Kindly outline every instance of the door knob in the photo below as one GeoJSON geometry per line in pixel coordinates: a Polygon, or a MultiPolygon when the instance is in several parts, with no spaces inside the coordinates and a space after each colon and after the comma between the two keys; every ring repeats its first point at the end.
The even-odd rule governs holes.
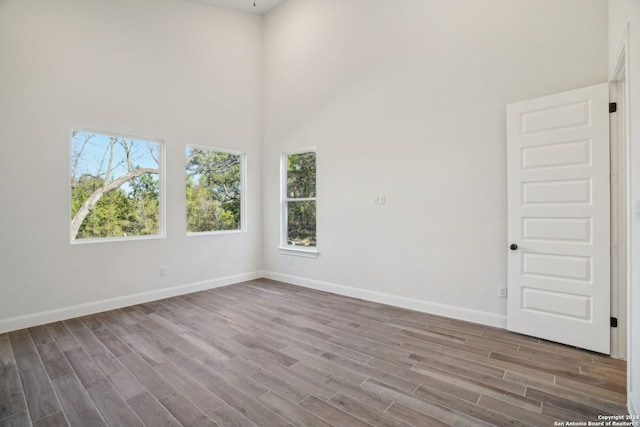
{"type": "Polygon", "coordinates": [[[517,244],[511,244],[510,247],[510,249],[515,251],[515,250],[519,249],[518,248],[517,244]]]}

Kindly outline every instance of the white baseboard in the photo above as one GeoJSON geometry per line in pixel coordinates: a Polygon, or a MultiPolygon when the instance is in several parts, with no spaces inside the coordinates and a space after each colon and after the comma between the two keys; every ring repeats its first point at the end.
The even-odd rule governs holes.
{"type": "Polygon", "coordinates": [[[314,289],[418,311],[501,328],[506,328],[506,316],[497,314],[410,298],[374,291],[346,286],[278,273],[265,271],[248,273],[220,278],[173,287],[98,301],[5,319],[0,319],[0,333],[12,331],[58,321],[171,297],[257,279],[264,277],[270,279],[314,289]]]}
{"type": "Polygon", "coordinates": [[[296,285],[337,294],[385,304],[427,313],[505,329],[507,324],[506,315],[502,315],[476,310],[410,298],[374,291],[346,286],[268,271],[264,271],[262,275],[266,278],[296,285]]]}
{"type": "Polygon", "coordinates": [[[119,297],[72,306],[0,320],[0,333],[7,332],[72,318],[101,312],[161,299],[224,286],[256,279],[263,277],[262,272],[254,272],[225,277],[141,293],[119,297]]]}
{"type": "Polygon", "coordinates": [[[628,401],[628,411],[630,415],[639,416],[640,416],[640,395],[637,393],[629,392],[627,397],[628,401]]]}

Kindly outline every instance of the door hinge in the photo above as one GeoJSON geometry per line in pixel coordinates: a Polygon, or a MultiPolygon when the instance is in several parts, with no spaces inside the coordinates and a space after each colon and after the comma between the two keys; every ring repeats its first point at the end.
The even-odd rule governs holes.
{"type": "Polygon", "coordinates": [[[615,113],[617,110],[617,103],[613,102],[611,103],[609,103],[609,113],[615,113]]]}
{"type": "Polygon", "coordinates": [[[611,317],[610,320],[610,326],[614,328],[617,328],[618,326],[618,319],[615,317],[611,317]]]}

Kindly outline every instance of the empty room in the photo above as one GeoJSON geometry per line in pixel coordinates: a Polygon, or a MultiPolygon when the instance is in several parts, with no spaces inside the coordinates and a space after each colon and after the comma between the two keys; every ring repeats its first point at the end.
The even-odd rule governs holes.
{"type": "Polygon", "coordinates": [[[0,426],[575,426],[640,426],[640,137],[640,2],[636,0],[0,0],[0,426]]]}

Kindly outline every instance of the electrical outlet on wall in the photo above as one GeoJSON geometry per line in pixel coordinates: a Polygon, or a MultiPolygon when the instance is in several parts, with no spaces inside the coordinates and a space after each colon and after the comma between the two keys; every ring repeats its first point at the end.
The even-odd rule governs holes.
{"type": "Polygon", "coordinates": [[[161,268],[160,266],[160,276],[164,277],[165,275],[166,277],[166,267],[162,266],[161,268]]]}
{"type": "Polygon", "coordinates": [[[498,290],[497,293],[498,297],[505,298],[507,298],[507,286],[498,286],[498,290]]]}

